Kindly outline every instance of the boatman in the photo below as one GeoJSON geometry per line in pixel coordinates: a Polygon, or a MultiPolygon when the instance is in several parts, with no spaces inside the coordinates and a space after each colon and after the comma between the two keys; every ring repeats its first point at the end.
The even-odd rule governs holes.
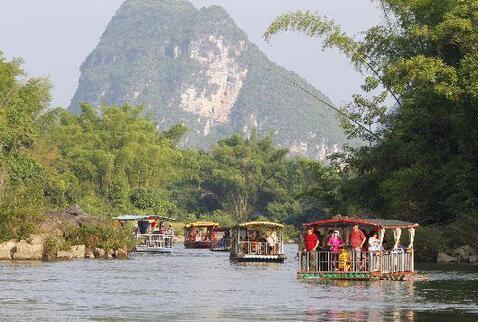
{"type": "Polygon", "coordinates": [[[315,233],[314,232],[312,227],[308,227],[305,235],[304,238],[305,250],[304,248],[305,261],[305,265],[308,265],[307,264],[307,260],[309,265],[307,270],[307,268],[307,266],[304,267],[306,270],[312,271],[316,271],[318,270],[317,265],[317,249],[320,243],[319,239],[315,233]]]}

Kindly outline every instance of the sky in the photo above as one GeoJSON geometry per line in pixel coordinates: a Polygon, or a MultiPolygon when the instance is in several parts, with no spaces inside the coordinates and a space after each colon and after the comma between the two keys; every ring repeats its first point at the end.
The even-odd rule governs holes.
{"type": "MultiPolygon", "coordinates": [[[[0,0],[0,49],[8,59],[21,56],[25,62],[24,67],[31,77],[44,76],[49,77],[53,84],[53,106],[68,106],[78,84],[80,65],[97,44],[106,26],[124,0],[0,0]]],[[[244,30],[251,40],[275,62],[299,74],[330,98],[336,104],[343,104],[349,101],[352,94],[358,92],[364,76],[354,71],[348,59],[335,50],[328,49],[323,52],[320,39],[307,37],[296,33],[285,33],[275,37],[268,44],[262,39],[262,35],[272,20],[282,13],[297,9],[314,11],[333,19],[349,34],[358,34],[381,21],[381,14],[376,4],[368,0],[191,0],[198,7],[213,5],[221,5],[227,10],[240,28],[244,30]]]]}

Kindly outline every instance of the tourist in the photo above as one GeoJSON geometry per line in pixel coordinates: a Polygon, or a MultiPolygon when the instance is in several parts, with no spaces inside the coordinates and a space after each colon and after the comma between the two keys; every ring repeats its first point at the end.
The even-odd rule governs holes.
{"type": "Polygon", "coordinates": [[[150,223],[151,231],[153,232],[157,230],[157,222],[158,221],[154,220],[150,223]]]}
{"type": "Polygon", "coordinates": [[[353,269],[356,270],[360,270],[361,268],[361,254],[362,248],[366,240],[366,236],[364,234],[359,228],[357,224],[352,226],[352,231],[350,234],[349,240],[353,251],[353,259],[354,265],[353,269]]]}
{"type": "Polygon", "coordinates": [[[331,260],[332,265],[335,270],[337,269],[337,261],[339,250],[340,248],[344,246],[344,241],[340,238],[340,234],[337,230],[333,232],[333,233],[329,238],[327,242],[328,247],[329,246],[332,253],[331,260]]]}
{"type": "Polygon", "coordinates": [[[269,233],[265,241],[266,241],[270,250],[271,254],[276,254],[279,252],[278,245],[278,238],[275,231],[272,231],[272,233],[269,233]]]}
{"type": "Polygon", "coordinates": [[[309,270],[312,271],[316,271],[317,269],[317,249],[319,245],[320,242],[317,236],[314,232],[312,227],[308,227],[305,234],[304,239],[305,248],[304,249],[304,254],[309,261],[309,270]]]}
{"type": "Polygon", "coordinates": [[[344,242],[343,241],[340,237],[340,233],[337,230],[333,232],[333,233],[329,238],[327,242],[327,244],[329,247],[332,253],[337,254],[339,253],[339,249],[344,246],[344,242]]]}
{"type": "Polygon", "coordinates": [[[191,240],[196,242],[200,240],[199,231],[197,229],[193,229],[191,232],[191,240]]]}
{"type": "Polygon", "coordinates": [[[381,249],[381,245],[379,237],[378,239],[378,234],[375,232],[373,232],[370,237],[368,241],[369,246],[368,247],[368,251],[373,252],[382,250],[381,249]]]}
{"type": "Polygon", "coordinates": [[[216,242],[217,240],[217,232],[214,230],[213,229],[210,233],[210,239],[212,242],[216,242]]]}
{"type": "Polygon", "coordinates": [[[174,231],[172,226],[170,225],[167,230],[167,235],[172,236],[174,235],[174,231]]]}
{"type": "Polygon", "coordinates": [[[306,229],[306,234],[304,237],[305,249],[303,250],[307,252],[316,251],[319,245],[319,240],[316,234],[314,234],[313,230],[314,229],[310,227],[306,229]]]}

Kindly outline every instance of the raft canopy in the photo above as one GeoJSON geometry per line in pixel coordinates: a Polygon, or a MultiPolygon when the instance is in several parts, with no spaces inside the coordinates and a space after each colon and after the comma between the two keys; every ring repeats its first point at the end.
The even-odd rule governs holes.
{"type": "Polygon", "coordinates": [[[114,220],[125,221],[139,221],[153,219],[160,219],[169,221],[173,221],[176,219],[158,215],[143,215],[127,214],[129,215],[124,215],[113,217],[114,220]]]}
{"type": "Polygon", "coordinates": [[[215,227],[214,226],[213,231],[218,232],[225,232],[230,230],[230,228],[228,227],[215,227]]]}
{"type": "Polygon", "coordinates": [[[219,224],[214,222],[202,221],[198,222],[195,222],[188,224],[184,226],[185,228],[198,227],[215,227],[219,226],[219,224]]]}
{"type": "Polygon", "coordinates": [[[247,222],[236,225],[235,227],[247,228],[248,227],[257,227],[276,228],[280,229],[284,228],[284,225],[278,223],[263,221],[250,221],[252,222],[247,222]]]}
{"type": "Polygon", "coordinates": [[[340,219],[331,219],[321,220],[303,224],[305,226],[322,226],[339,225],[343,224],[348,225],[360,225],[377,226],[386,229],[409,228],[414,228],[420,225],[416,223],[408,222],[404,221],[387,219],[377,219],[355,218],[342,218],[340,219]]]}

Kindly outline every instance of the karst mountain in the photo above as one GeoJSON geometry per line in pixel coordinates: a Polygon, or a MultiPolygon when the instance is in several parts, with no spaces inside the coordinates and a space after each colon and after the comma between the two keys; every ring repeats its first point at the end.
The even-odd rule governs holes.
{"type": "Polygon", "coordinates": [[[69,107],[70,111],[79,112],[81,102],[89,103],[98,108],[102,105],[120,105],[125,103],[144,106],[146,111],[157,119],[160,128],[165,130],[177,123],[183,123],[189,129],[180,144],[190,147],[208,148],[219,140],[234,133],[250,134],[254,129],[261,135],[272,133],[275,145],[288,148],[291,154],[323,159],[328,154],[339,149],[345,138],[334,111],[296,86],[302,87],[328,102],[325,96],[296,74],[287,70],[273,62],[253,44],[222,7],[216,6],[198,9],[188,2],[181,0],[128,0],[123,3],[107,26],[99,43],[82,64],[79,84],[69,107]]]}

